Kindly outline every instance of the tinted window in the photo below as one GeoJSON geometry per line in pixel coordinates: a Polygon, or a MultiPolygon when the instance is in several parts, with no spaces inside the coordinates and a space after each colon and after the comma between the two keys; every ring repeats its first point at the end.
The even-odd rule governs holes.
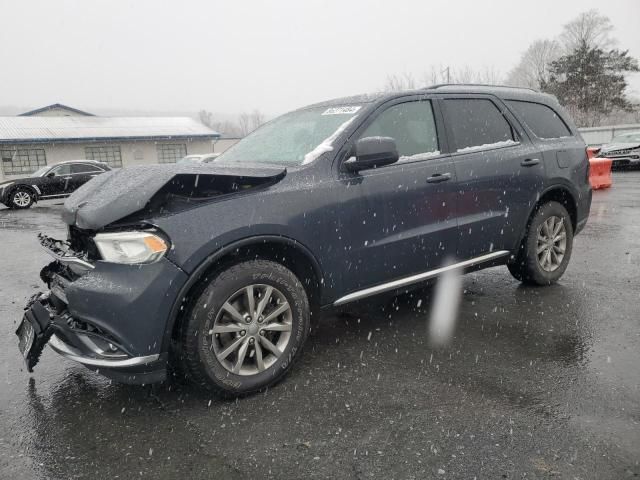
{"type": "Polygon", "coordinates": [[[444,103],[447,116],[448,125],[454,136],[454,150],[459,151],[470,148],[487,147],[504,142],[513,142],[514,136],[510,125],[492,101],[484,99],[446,99],[444,103]]]}
{"type": "Polygon", "coordinates": [[[391,137],[395,139],[401,160],[408,160],[419,159],[421,154],[433,155],[439,153],[438,143],[434,118],[431,102],[427,101],[403,103],[393,106],[382,112],[366,129],[359,138],[376,136],[391,137]]]}
{"type": "Polygon", "coordinates": [[[80,173],[87,173],[98,172],[102,171],[102,170],[94,166],[86,164],[75,164],[71,166],[71,170],[73,174],[80,173]]]}
{"type": "Polygon", "coordinates": [[[56,176],[62,176],[71,174],[71,170],[70,165],[66,164],[67,165],[63,165],[53,168],[52,171],[56,176]]]}
{"type": "Polygon", "coordinates": [[[529,102],[511,100],[506,103],[511,107],[538,138],[548,139],[566,137],[572,134],[564,122],[553,109],[545,105],[529,102]]]}

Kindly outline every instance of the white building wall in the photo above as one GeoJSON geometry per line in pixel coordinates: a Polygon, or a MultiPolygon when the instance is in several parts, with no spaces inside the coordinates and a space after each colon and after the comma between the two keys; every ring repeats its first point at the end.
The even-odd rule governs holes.
{"type": "MultiPolygon", "coordinates": [[[[69,143],[26,145],[24,144],[4,145],[1,147],[26,148],[43,148],[45,152],[47,165],[52,165],[64,161],[86,159],[85,146],[102,146],[107,145],[120,146],[123,167],[135,165],[154,164],[158,163],[157,144],[186,144],[187,154],[204,154],[213,152],[213,141],[209,139],[199,139],[187,140],[181,139],[168,141],[142,141],[91,143],[69,143]]],[[[0,167],[0,180],[13,178],[17,176],[5,176],[0,167]]],[[[217,148],[216,152],[222,151],[217,148]]]]}
{"type": "Polygon", "coordinates": [[[214,141],[213,150],[215,153],[222,153],[239,141],[240,141],[240,138],[222,138],[214,141]]]}

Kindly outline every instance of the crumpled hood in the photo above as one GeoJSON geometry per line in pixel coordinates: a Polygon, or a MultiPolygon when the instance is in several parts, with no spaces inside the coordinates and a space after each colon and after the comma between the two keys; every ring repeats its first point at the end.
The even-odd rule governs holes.
{"type": "Polygon", "coordinates": [[[64,222],[82,229],[96,230],[145,208],[156,193],[172,181],[196,185],[225,177],[244,179],[266,180],[285,177],[286,171],[285,167],[267,166],[236,166],[212,163],[203,165],[176,164],[135,166],[107,172],[96,177],[79,188],[65,201],[62,217],[64,222]]]}
{"type": "Polygon", "coordinates": [[[640,143],[635,142],[633,143],[622,143],[608,144],[603,146],[600,151],[600,154],[612,152],[619,150],[634,149],[640,147],[640,143]]]}

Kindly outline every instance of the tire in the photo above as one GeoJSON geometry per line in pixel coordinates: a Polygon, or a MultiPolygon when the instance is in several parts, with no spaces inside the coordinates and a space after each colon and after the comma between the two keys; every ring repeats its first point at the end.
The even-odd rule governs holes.
{"type": "Polygon", "coordinates": [[[551,201],[539,207],[530,220],[525,237],[522,241],[514,261],[508,265],[509,270],[514,277],[526,284],[539,285],[549,285],[555,283],[564,273],[571,258],[573,239],[573,228],[570,216],[564,206],[557,202],[551,201]],[[558,229],[558,234],[552,235],[554,229],[558,229]]]}
{"type": "Polygon", "coordinates": [[[10,207],[16,209],[25,209],[30,208],[34,201],[34,196],[32,191],[26,188],[19,187],[13,190],[10,195],[10,207]]]}
{"type": "Polygon", "coordinates": [[[222,396],[239,396],[259,391],[273,385],[283,378],[301,352],[310,329],[310,307],[306,292],[297,277],[289,270],[280,264],[264,260],[253,260],[239,263],[218,272],[196,297],[184,321],[179,347],[181,367],[188,379],[199,386],[222,396]],[[253,292],[254,308],[249,308],[249,292],[253,292]],[[248,311],[253,312],[247,321],[248,311]]]}

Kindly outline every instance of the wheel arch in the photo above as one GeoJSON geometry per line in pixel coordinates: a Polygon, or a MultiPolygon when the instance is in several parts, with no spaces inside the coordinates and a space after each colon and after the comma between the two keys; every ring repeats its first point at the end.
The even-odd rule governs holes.
{"type": "Polygon", "coordinates": [[[312,311],[312,322],[317,322],[321,303],[323,280],[323,273],[319,262],[307,247],[291,238],[278,235],[261,235],[234,242],[223,247],[210,255],[193,270],[177,296],[170,311],[163,340],[162,351],[169,351],[173,340],[179,336],[181,326],[192,301],[209,277],[227,266],[246,260],[258,259],[275,261],[290,269],[298,278],[307,292],[312,311]]]}
{"type": "Polygon", "coordinates": [[[557,184],[547,188],[541,192],[536,202],[531,208],[519,240],[516,250],[519,250],[521,245],[527,234],[528,229],[535,214],[541,206],[551,201],[556,201],[565,207],[569,213],[574,233],[577,226],[577,207],[576,196],[567,185],[557,184]]]}
{"type": "Polygon", "coordinates": [[[528,224],[539,207],[551,201],[556,201],[565,207],[569,213],[573,229],[575,232],[577,225],[577,202],[575,196],[567,186],[563,185],[555,185],[545,190],[540,196],[540,197],[536,204],[530,213],[528,224]]]}
{"type": "Polygon", "coordinates": [[[33,197],[33,201],[36,202],[38,201],[39,195],[38,191],[31,185],[24,183],[19,183],[11,186],[7,196],[7,200],[10,201],[11,197],[17,189],[24,189],[29,191],[33,197]]]}

